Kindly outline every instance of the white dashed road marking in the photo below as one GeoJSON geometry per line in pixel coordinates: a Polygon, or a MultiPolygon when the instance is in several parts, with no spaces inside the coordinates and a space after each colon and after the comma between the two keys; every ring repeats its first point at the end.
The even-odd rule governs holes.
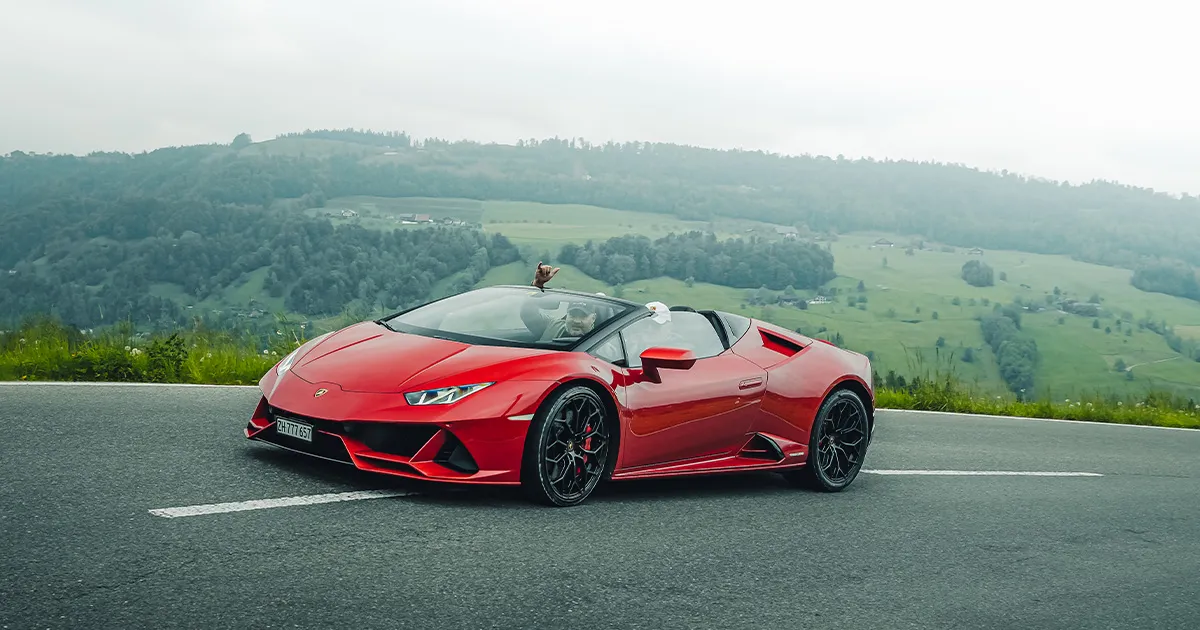
{"type": "Polygon", "coordinates": [[[867,474],[890,475],[915,475],[938,476],[1025,476],[1048,477],[1102,477],[1102,473],[1088,472],[1058,471],[985,471],[963,470],[900,470],[878,469],[864,469],[860,471],[867,474]]]}
{"type": "MultiPolygon", "coordinates": [[[[222,503],[151,509],[150,514],[166,518],[174,518],[316,504],[370,499],[413,496],[419,493],[388,490],[367,490],[338,493],[333,493],[222,503]]],[[[862,469],[863,474],[890,475],[938,476],[1023,476],[1046,477],[1102,477],[1102,473],[1071,471],[998,471],[898,469],[862,469]]]]}
{"type": "Polygon", "coordinates": [[[366,490],[348,492],[298,496],[190,506],[153,509],[149,510],[152,515],[168,518],[173,518],[263,509],[369,499],[410,496],[417,493],[387,490],[366,490]]]}

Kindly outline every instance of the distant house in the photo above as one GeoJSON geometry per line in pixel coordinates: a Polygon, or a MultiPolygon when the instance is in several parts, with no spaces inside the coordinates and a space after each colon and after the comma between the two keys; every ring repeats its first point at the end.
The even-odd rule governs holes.
{"type": "Polygon", "coordinates": [[[775,228],[776,233],[785,237],[786,238],[796,238],[798,235],[798,231],[795,227],[791,226],[782,226],[775,228]]]}
{"type": "Polygon", "coordinates": [[[884,238],[880,238],[871,245],[872,248],[879,247],[894,247],[894,242],[884,238]]]}
{"type": "Polygon", "coordinates": [[[978,255],[982,256],[984,252],[981,248],[976,247],[969,250],[968,251],[968,255],[978,255]]]}
{"type": "Polygon", "coordinates": [[[344,218],[350,218],[358,216],[358,212],[354,210],[350,209],[343,209],[341,212],[341,216],[344,218]]]}
{"type": "Polygon", "coordinates": [[[430,214],[415,214],[414,220],[418,222],[431,222],[430,214]]]}
{"type": "Polygon", "coordinates": [[[826,304],[831,303],[831,299],[827,297],[822,295],[818,295],[811,299],[807,300],[807,304],[826,304]]]}

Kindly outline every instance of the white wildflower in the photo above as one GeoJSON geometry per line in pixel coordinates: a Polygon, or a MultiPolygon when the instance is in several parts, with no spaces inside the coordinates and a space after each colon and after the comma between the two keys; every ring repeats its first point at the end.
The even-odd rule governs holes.
{"type": "Polygon", "coordinates": [[[144,352],[140,349],[138,348],[134,348],[130,351],[131,355],[136,356],[140,355],[144,352]]]}

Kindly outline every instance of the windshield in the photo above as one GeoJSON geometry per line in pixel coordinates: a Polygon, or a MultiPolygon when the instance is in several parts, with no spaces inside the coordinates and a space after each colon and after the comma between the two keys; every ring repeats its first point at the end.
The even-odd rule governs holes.
{"type": "Polygon", "coordinates": [[[467,292],[425,305],[385,320],[385,324],[394,330],[467,342],[541,348],[564,348],[570,346],[611,320],[623,316],[636,307],[599,297],[515,287],[490,287],[467,292]]]}

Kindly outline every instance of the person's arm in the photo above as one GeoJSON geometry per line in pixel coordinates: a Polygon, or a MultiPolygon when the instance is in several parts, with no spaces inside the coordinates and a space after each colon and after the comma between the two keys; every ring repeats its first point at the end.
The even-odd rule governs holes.
{"type": "MultiPolygon", "coordinates": [[[[544,333],[552,318],[542,311],[559,306],[550,301],[528,300],[522,307],[520,314],[524,324],[539,339],[544,333]]],[[[535,273],[535,277],[531,285],[543,290],[545,283],[555,276],[561,268],[552,268],[539,262],[535,273]]]]}
{"type": "Polygon", "coordinates": [[[524,324],[536,337],[540,338],[544,333],[552,318],[543,311],[552,306],[546,300],[546,303],[536,300],[529,300],[521,307],[520,316],[524,324]]]}

